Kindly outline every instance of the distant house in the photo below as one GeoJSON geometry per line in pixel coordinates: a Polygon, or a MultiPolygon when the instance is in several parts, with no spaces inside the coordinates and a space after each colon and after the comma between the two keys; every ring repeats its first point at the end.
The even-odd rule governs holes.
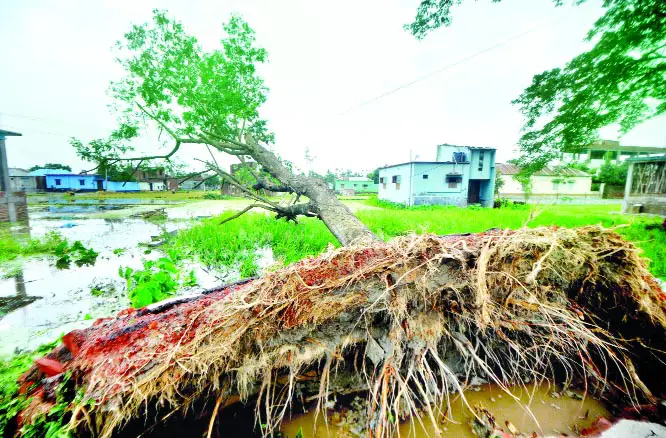
{"type": "Polygon", "coordinates": [[[546,167],[532,175],[529,181],[529,185],[524,185],[515,178],[521,172],[519,167],[513,164],[498,163],[496,169],[503,183],[499,191],[500,197],[515,200],[524,200],[526,196],[530,196],[541,199],[545,198],[574,197],[599,197],[599,192],[591,192],[592,175],[581,170],[565,167],[560,168],[546,167]]]}
{"type": "Polygon", "coordinates": [[[365,177],[356,177],[350,176],[348,177],[341,177],[335,180],[334,191],[337,193],[343,194],[368,193],[377,193],[379,185],[374,183],[374,181],[365,177]]]}
{"type": "Polygon", "coordinates": [[[633,158],[628,160],[629,164],[623,204],[623,212],[649,213],[666,216],[666,155],[661,156],[633,158]]]}
{"type": "Polygon", "coordinates": [[[592,169],[598,169],[607,162],[620,163],[628,159],[636,157],[645,157],[666,154],[666,147],[636,146],[632,146],[620,145],[619,141],[605,140],[600,140],[582,148],[581,152],[571,153],[564,153],[562,161],[567,162],[575,161],[576,162],[586,163],[592,169]]]}
{"type": "Polygon", "coordinates": [[[143,180],[145,181],[140,181],[138,182],[140,191],[162,191],[166,190],[166,182],[164,181],[147,181],[143,180]]]}
{"type": "Polygon", "coordinates": [[[167,189],[168,178],[164,168],[155,168],[157,169],[145,170],[137,170],[133,175],[138,182],[140,191],[163,191],[167,189]]]}
{"type": "Polygon", "coordinates": [[[140,192],[140,187],[139,182],[133,181],[126,181],[128,182],[120,181],[103,181],[102,185],[104,190],[112,192],[140,192]]]}
{"type": "Polygon", "coordinates": [[[48,191],[91,191],[104,190],[104,179],[102,176],[96,175],[64,173],[45,174],[45,189],[48,191]]]}
{"type": "Polygon", "coordinates": [[[459,146],[445,144],[437,146],[437,161],[413,161],[379,168],[379,179],[378,198],[384,200],[411,206],[432,204],[464,206],[472,204],[480,204],[486,208],[493,205],[495,174],[495,149],[485,147],[459,146]]]}
{"type": "Polygon", "coordinates": [[[31,175],[27,170],[19,168],[9,168],[8,170],[9,172],[10,184],[12,191],[17,192],[22,192],[31,193],[37,191],[36,177],[31,175]]]}

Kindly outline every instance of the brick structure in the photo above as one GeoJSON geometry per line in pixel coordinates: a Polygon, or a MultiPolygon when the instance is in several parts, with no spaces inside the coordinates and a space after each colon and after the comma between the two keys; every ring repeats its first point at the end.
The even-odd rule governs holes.
{"type": "Polygon", "coordinates": [[[22,134],[0,129],[0,221],[5,222],[14,222],[28,219],[27,210],[26,196],[24,192],[12,192],[8,166],[7,156],[5,143],[6,137],[15,136],[20,136],[22,134]]]}

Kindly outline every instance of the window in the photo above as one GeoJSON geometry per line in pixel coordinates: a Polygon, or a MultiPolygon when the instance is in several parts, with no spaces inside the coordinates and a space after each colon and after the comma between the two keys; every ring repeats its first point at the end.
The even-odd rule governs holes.
{"type": "Polygon", "coordinates": [[[55,179],[55,185],[61,185],[61,179],[55,179]]]}
{"type": "Polygon", "coordinates": [[[554,191],[559,191],[559,181],[553,181],[552,186],[554,191]]]}
{"type": "Polygon", "coordinates": [[[482,171],[483,169],[484,154],[484,150],[480,150],[479,154],[478,167],[478,171],[482,171]]]}
{"type": "Polygon", "coordinates": [[[448,182],[448,188],[457,188],[458,186],[458,182],[453,180],[452,180],[448,182]]]}
{"type": "Polygon", "coordinates": [[[85,180],[83,179],[79,179],[79,184],[80,186],[84,186],[85,184],[85,180]]]}
{"type": "Polygon", "coordinates": [[[603,159],[606,151],[600,150],[594,150],[590,152],[590,159],[603,159]]]}
{"type": "Polygon", "coordinates": [[[365,189],[369,188],[368,187],[368,184],[363,184],[362,188],[363,187],[365,189]]]}
{"type": "Polygon", "coordinates": [[[345,186],[343,183],[339,186],[342,188],[346,187],[345,186]]]}
{"type": "Polygon", "coordinates": [[[353,184],[354,187],[357,187],[357,184],[353,184]]]}
{"type": "Polygon", "coordinates": [[[397,183],[398,185],[401,181],[401,176],[399,175],[396,175],[392,176],[392,183],[397,183]]]}
{"type": "Polygon", "coordinates": [[[429,179],[428,178],[428,175],[426,174],[424,174],[422,178],[425,180],[429,179]]]}
{"type": "Polygon", "coordinates": [[[386,177],[380,177],[379,180],[380,183],[384,184],[386,183],[385,178],[386,177]]]}

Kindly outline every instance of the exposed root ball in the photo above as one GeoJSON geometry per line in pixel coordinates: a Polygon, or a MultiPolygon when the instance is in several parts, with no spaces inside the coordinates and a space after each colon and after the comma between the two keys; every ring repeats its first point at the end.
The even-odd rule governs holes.
{"type": "MultiPolygon", "coordinates": [[[[579,378],[593,389],[620,391],[632,401],[652,397],[650,386],[639,379],[640,364],[630,361],[635,342],[654,352],[653,335],[663,339],[666,318],[663,293],[647,271],[635,247],[613,232],[596,226],[577,229],[547,228],[498,231],[462,236],[412,235],[369,246],[341,248],[243,284],[235,285],[164,310],[126,310],[113,319],[98,320],[90,329],[69,333],[51,358],[59,359],[94,407],[73,411],[72,425],[80,432],[107,437],[130,420],[161,406],[163,410],[187,408],[194,399],[210,398],[223,410],[225,400],[257,398],[257,416],[267,435],[277,427],[294,400],[313,396],[322,403],[335,391],[368,390],[368,428],[378,437],[391,435],[396,424],[391,419],[421,412],[435,416],[428,406],[447,400],[451,391],[459,391],[475,375],[505,387],[531,380],[555,379],[561,382],[579,378]]],[[[42,385],[22,418],[27,420],[52,402],[42,385]]],[[[37,382],[43,377],[35,367],[23,380],[37,382]]]]}

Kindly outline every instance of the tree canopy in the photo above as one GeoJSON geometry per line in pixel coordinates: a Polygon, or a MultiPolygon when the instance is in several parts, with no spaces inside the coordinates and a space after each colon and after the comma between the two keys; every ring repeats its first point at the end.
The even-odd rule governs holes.
{"type": "Polygon", "coordinates": [[[123,78],[111,84],[110,93],[114,103],[112,107],[118,115],[119,126],[108,138],[95,140],[86,144],[73,138],[72,143],[82,158],[106,165],[124,161],[143,163],[158,159],[171,160],[184,144],[200,148],[205,169],[200,173],[212,172],[256,202],[238,215],[254,207],[267,209],[295,222],[298,215],[319,217],[341,243],[377,240],[376,236],[342,204],[320,179],[294,173],[286,160],[281,159],[264,145],[273,142],[273,135],[259,116],[259,107],[266,101],[267,89],[257,71],[257,66],[267,61],[267,52],[256,45],[255,33],[241,17],[234,15],[222,27],[225,34],[221,41],[221,48],[205,51],[195,37],[185,32],[183,25],[163,11],[154,10],[152,22],[134,26],[117,45],[119,53],[117,59],[126,72],[123,78]],[[153,155],[127,156],[132,150],[130,141],[141,133],[145,126],[155,126],[170,143],[170,150],[153,155]],[[214,151],[236,157],[253,183],[242,181],[218,164],[214,151]],[[293,194],[289,201],[280,203],[261,195],[264,190],[293,194]],[[308,200],[300,202],[302,194],[308,200]]]}
{"type": "Polygon", "coordinates": [[[72,171],[72,168],[68,165],[61,164],[57,163],[46,163],[42,166],[43,165],[35,165],[29,168],[28,171],[30,172],[41,169],[61,169],[70,172],[72,171]]]}
{"type": "MultiPolygon", "coordinates": [[[[538,170],[565,152],[575,152],[597,139],[600,128],[617,125],[623,135],[644,121],[666,112],[666,3],[662,0],[605,0],[603,4],[606,11],[589,32],[586,39],[594,45],[591,49],[577,56],[564,66],[535,75],[532,84],[512,103],[519,105],[525,121],[519,144],[522,154],[520,164],[529,171],[538,170]]],[[[418,38],[423,38],[430,30],[451,24],[451,8],[463,0],[424,0],[419,7],[415,21],[406,28],[418,38]]],[[[580,4],[586,0],[574,0],[573,4],[580,4]]],[[[556,6],[564,2],[556,0],[556,6]]]]}

